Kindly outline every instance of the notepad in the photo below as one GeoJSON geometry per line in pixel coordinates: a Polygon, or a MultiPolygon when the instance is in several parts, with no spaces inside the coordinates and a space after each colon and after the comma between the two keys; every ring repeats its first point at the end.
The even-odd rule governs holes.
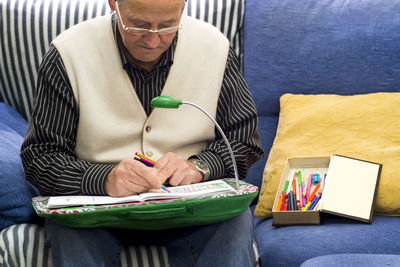
{"type": "Polygon", "coordinates": [[[224,181],[221,180],[212,181],[199,183],[173,187],[167,187],[168,191],[162,190],[152,190],[148,192],[130,196],[124,197],[95,196],[83,195],[57,196],[50,197],[47,203],[47,208],[54,208],[67,207],[91,205],[100,205],[124,203],[135,202],[141,202],[164,199],[200,199],[204,197],[209,197],[217,194],[226,193],[236,193],[235,189],[224,181]]]}

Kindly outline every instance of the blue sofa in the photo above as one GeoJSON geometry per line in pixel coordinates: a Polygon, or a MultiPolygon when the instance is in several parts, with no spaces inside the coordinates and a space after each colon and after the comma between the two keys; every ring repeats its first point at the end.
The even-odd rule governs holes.
{"type": "MultiPolygon", "coordinates": [[[[346,95],[371,93],[380,91],[387,92],[400,92],[400,2],[396,0],[259,0],[246,1],[244,28],[244,76],[254,96],[260,120],[259,128],[263,148],[267,156],[273,143],[280,109],[279,98],[283,93],[304,94],[337,94],[346,95]]],[[[386,264],[399,264],[400,256],[388,256],[400,254],[399,232],[400,218],[394,217],[375,216],[371,224],[366,224],[336,216],[323,216],[321,226],[297,226],[273,227],[271,218],[255,218],[255,235],[259,248],[261,266],[300,266],[304,261],[318,256],[331,255],[308,261],[307,266],[323,266],[337,262],[336,266],[382,266],[386,264]],[[349,260],[347,265],[343,263],[342,258],[349,260]]],[[[249,172],[247,180],[256,185],[261,186],[261,178],[268,156],[254,165],[249,172]]]]}
{"type": "MultiPolygon", "coordinates": [[[[280,108],[279,99],[284,93],[303,94],[336,94],[347,95],[377,92],[400,92],[400,2],[396,0],[247,0],[238,2],[234,10],[245,17],[238,20],[238,33],[233,36],[226,33],[241,55],[244,75],[255,100],[259,116],[259,129],[266,156],[250,168],[246,181],[261,187],[263,172],[275,135],[280,108]]],[[[296,226],[274,227],[271,218],[254,218],[254,237],[258,244],[259,264],[265,266],[362,266],[400,265],[400,218],[394,217],[374,216],[372,223],[368,224],[332,215],[324,215],[320,226],[296,226]]],[[[21,58],[26,53],[36,54],[35,50],[26,45],[24,49],[15,48],[15,42],[23,42],[28,35],[21,35],[13,41],[8,42],[4,34],[0,34],[0,42],[6,42],[7,47],[0,47],[1,79],[0,100],[6,102],[0,104],[0,156],[1,170],[12,170],[21,174],[21,164],[16,154],[25,132],[29,113],[32,94],[29,90],[29,82],[35,79],[38,61],[32,69],[22,63],[21,58]],[[15,75],[21,83],[4,83],[6,76],[15,75]],[[5,57],[11,46],[16,52],[15,58],[5,57]],[[8,71],[3,70],[10,62],[16,67],[8,71]],[[20,97],[24,92],[28,98],[20,97]]],[[[6,227],[0,234],[0,265],[11,262],[17,266],[26,261],[34,266],[48,266],[49,249],[43,248],[43,231],[37,218],[32,217],[32,210],[27,203],[38,191],[24,183],[14,183],[15,191],[0,201],[1,221],[6,227]],[[39,250],[34,250],[28,245],[39,240],[39,250]],[[10,206],[19,208],[15,211],[10,211],[10,206]],[[14,192],[24,192],[16,197],[14,192]]],[[[137,252],[154,259],[148,262],[149,266],[169,266],[164,262],[155,258],[165,258],[165,251],[147,248],[125,250],[124,266],[131,266],[137,252]]],[[[5,187],[11,183],[6,171],[0,173],[0,186],[5,187]]],[[[0,6],[2,15],[5,8],[18,8],[5,0],[0,6]]],[[[201,7],[200,1],[189,1],[190,8],[201,7]]],[[[0,18],[0,24],[10,23],[11,18],[0,18]]],[[[107,10],[103,6],[96,9],[104,14],[107,10]]],[[[84,12],[80,19],[88,18],[88,14],[84,12]]],[[[213,6],[208,0],[204,7],[213,6]]],[[[254,211],[257,200],[250,206],[254,211]]],[[[213,20],[211,15],[202,18],[213,20]]],[[[86,3],[82,9],[91,8],[86,3]]]]}

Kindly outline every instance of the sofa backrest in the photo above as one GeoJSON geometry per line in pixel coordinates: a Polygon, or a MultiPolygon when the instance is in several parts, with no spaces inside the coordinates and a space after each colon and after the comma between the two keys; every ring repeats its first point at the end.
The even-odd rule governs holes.
{"type": "Polygon", "coordinates": [[[244,36],[244,75],[255,99],[260,121],[259,128],[263,147],[267,156],[251,168],[247,180],[260,186],[265,163],[275,136],[280,108],[279,103],[280,96],[285,93],[304,94],[338,94],[342,95],[361,94],[383,91],[388,92],[400,92],[400,1],[396,0],[248,0],[245,5],[244,36]]]}
{"type": "MultiPolygon", "coordinates": [[[[34,1],[28,0],[1,0],[0,6],[0,100],[7,103],[19,111],[24,118],[29,119],[36,83],[38,69],[41,61],[51,42],[59,33],[73,25],[88,19],[110,13],[111,11],[106,0],[38,0],[34,1]]],[[[244,11],[244,0],[188,0],[184,11],[189,15],[212,24],[225,34],[239,55],[241,54],[242,34],[242,27],[244,11]]]]}

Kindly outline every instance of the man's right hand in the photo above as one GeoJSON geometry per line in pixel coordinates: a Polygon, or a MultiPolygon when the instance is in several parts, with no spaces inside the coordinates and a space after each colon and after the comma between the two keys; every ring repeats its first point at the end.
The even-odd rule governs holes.
{"type": "Polygon", "coordinates": [[[161,184],[165,181],[160,181],[159,177],[158,172],[155,168],[149,167],[138,161],[134,159],[130,158],[126,158],[111,170],[107,177],[105,185],[105,190],[109,196],[120,197],[127,196],[149,191],[151,189],[161,189],[161,184]]]}

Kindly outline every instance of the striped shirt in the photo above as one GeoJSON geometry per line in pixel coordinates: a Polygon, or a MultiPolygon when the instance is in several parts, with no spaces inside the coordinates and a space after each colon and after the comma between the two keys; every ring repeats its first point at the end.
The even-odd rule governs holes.
{"type": "MultiPolygon", "coordinates": [[[[21,155],[27,179],[38,187],[42,195],[67,195],[74,194],[97,195],[106,195],[104,185],[108,174],[115,165],[94,163],[78,159],[74,152],[79,120],[79,107],[75,99],[67,73],[60,56],[55,47],[51,46],[42,61],[38,75],[37,91],[34,99],[32,116],[29,125],[28,131],[21,149],[21,155]]],[[[239,177],[244,178],[250,165],[260,159],[264,153],[260,146],[260,141],[257,125],[258,120],[255,106],[248,88],[240,72],[239,63],[234,50],[230,48],[218,103],[216,118],[231,144],[238,167],[239,177]]],[[[113,20],[114,33],[123,66],[128,75],[147,114],[151,114],[150,100],[160,95],[173,61],[173,57],[176,44],[176,37],[168,50],[164,53],[156,64],[152,71],[148,72],[130,62],[113,20]]],[[[210,168],[210,179],[217,179],[223,177],[234,177],[234,171],[228,150],[219,132],[215,129],[215,140],[206,146],[201,153],[193,156],[206,162],[210,168]]]]}

